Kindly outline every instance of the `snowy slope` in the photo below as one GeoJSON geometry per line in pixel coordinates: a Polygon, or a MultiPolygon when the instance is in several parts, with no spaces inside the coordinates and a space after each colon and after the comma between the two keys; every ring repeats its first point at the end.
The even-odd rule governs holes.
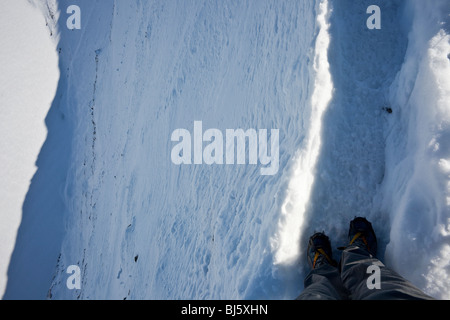
{"type": "MultiPolygon", "coordinates": [[[[220,2],[169,3],[137,8],[123,2],[116,2],[112,16],[111,43],[103,49],[95,40],[89,52],[101,49],[98,59],[98,77],[93,74],[87,90],[91,92],[83,105],[88,105],[95,100],[93,119],[96,124],[95,145],[92,122],[81,123],[79,128],[86,133],[80,143],[77,163],[87,163],[85,167],[75,166],[71,172],[73,196],[69,203],[82,219],[75,218],[68,225],[76,225],[65,244],[68,250],[62,261],[74,264],[80,263],[87,273],[83,277],[83,286],[92,288],[81,292],[81,298],[98,297],[119,298],[207,298],[250,297],[268,285],[263,282],[270,279],[272,261],[269,240],[274,231],[276,218],[282,199],[283,170],[276,176],[260,176],[259,166],[175,166],[169,158],[173,144],[170,140],[171,132],[178,128],[192,129],[195,120],[202,120],[205,128],[217,128],[223,131],[229,128],[280,128],[280,167],[284,169],[301,137],[301,115],[297,112],[308,100],[308,61],[314,34],[314,23],[309,29],[299,22],[314,19],[312,5],[294,3],[279,7],[269,3],[245,2],[229,7],[220,2]],[[95,244],[99,246],[94,253],[83,251],[95,244]],[[92,96],[95,78],[99,95],[92,96]],[[85,225],[92,229],[80,235],[79,231],[85,225]],[[107,288],[97,282],[109,278],[107,288]],[[86,264],[99,266],[93,270],[85,269],[86,264]],[[71,246],[75,236],[80,246],[71,246]],[[140,22],[131,24],[131,17],[140,22]],[[121,91],[115,89],[119,82],[121,91]]],[[[72,294],[63,289],[62,294],[72,294]]]]}
{"type": "Polygon", "coordinates": [[[59,73],[58,68],[58,59],[55,48],[55,44],[51,39],[44,17],[39,9],[33,7],[25,0],[3,2],[0,15],[0,138],[0,198],[0,291],[2,296],[7,282],[7,270],[11,254],[14,248],[17,230],[21,220],[22,208],[25,197],[30,185],[30,181],[36,171],[36,160],[47,133],[44,120],[56,91],[59,73]]]}
{"type": "Polygon", "coordinates": [[[448,298],[448,233],[449,203],[447,142],[448,138],[449,38],[444,22],[450,11],[445,1],[436,0],[422,8],[418,1],[377,1],[382,11],[382,29],[366,29],[367,7],[374,1],[241,1],[234,3],[219,1],[78,1],[82,14],[82,30],[67,30],[65,11],[72,1],[47,1],[47,11],[57,4],[62,16],[58,22],[61,80],[47,124],[50,133],[46,143],[56,148],[43,149],[38,174],[47,177],[53,164],[55,181],[37,180],[28,195],[29,202],[49,202],[47,215],[64,219],[64,236],[55,236],[50,254],[41,258],[45,267],[31,272],[43,282],[23,281],[23,275],[31,270],[14,268],[32,254],[27,239],[37,238],[26,219],[10,265],[10,276],[5,298],[28,296],[57,299],[294,299],[301,291],[306,270],[304,260],[305,241],[314,230],[326,230],[336,247],[343,244],[350,219],[361,214],[372,220],[380,240],[381,258],[420,287],[438,298],[448,298]],[[203,129],[279,129],[279,171],[273,176],[260,175],[261,164],[208,164],[175,165],[171,159],[171,133],[178,128],[194,132],[194,121],[202,121],[203,129]],[[70,264],[81,268],[81,290],[69,290],[66,284],[70,264]],[[50,184],[58,190],[55,200],[36,190],[50,184]]]}

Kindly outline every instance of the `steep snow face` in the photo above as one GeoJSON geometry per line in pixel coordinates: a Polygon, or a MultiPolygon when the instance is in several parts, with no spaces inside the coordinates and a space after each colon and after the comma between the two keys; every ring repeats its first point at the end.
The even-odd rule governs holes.
{"type": "Polygon", "coordinates": [[[65,196],[68,214],[66,226],[67,232],[50,294],[52,298],[202,298],[290,298],[298,292],[301,281],[292,284],[294,288],[288,291],[283,279],[275,276],[270,239],[275,230],[289,175],[290,161],[302,140],[310,111],[311,81],[314,41],[317,34],[315,2],[240,1],[236,3],[217,1],[140,2],[117,1],[113,4],[100,1],[95,3],[81,2],[83,20],[81,31],[61,31],[61,53],[66,64],[67,96],[76,130],[65,196]],[[227,129],[279,130],[279,169],[276,175],[261,175],[262,164],[213,164],[174,165],[171,155],[176,142],[171,141],[172,133],[179,128],[194,134],[194,123],[201,122],[204,131],[213,128],[225,133],[227,129]],[[81,268],[82,290],[69,291],[66,286],[68,265],[77,265],[81,268]]]}
{"type": "MultiPolygon", "coordinates": [[[[3,2],[0,14],[0,133],[0,247],[0,292],[2,296],[7,283],[7,268],[15,243],[18,228],[20,224],[24,200],[30,186],[30,182],[36,171],[36,160],[47,133],[44,121],[56,92],[59,74],[58,67],[58,58],[55,48],[56,44],[52,41],[44,17],[39,9],[35,8],[24,0],[3,2]]],[[[54,264],[46,271],[50,271],[54,268],[54,264]]]]}

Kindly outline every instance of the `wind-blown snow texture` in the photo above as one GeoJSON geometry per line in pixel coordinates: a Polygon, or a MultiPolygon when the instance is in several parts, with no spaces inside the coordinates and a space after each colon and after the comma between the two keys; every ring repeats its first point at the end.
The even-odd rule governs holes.
{"type": "Polygon", "coordinates": [[[301,291],[307,269],[304,262],[305,241],[314,230],[325,230],[332,238],[333,246],[344,245],[349,220],[360,214],[372,221],[380,242],[380,258],[435,298],[450,298],[450,110],[450,67],[449,6],[447,1],[352,1],[348,0],[284,1],[77,1],[82,11],[82,30],[69,31],[65,26],[65,10],[72,2],[47,0],[43,8],[51,30],[59,32],[61,80],[47,123],[49,134],[38,171],[27,196],[27,203],[46,203],[46,209],[31,215],[32,205],[24,208],[24,216],[9,270],[9,282],[4,298],[30,297],[60,299],[294,299],[301,291]],[[174,165],[171,161],[171,132],[182,127],[192,132],[195,120],[203,121],[203,128],[232,129],[280,129],[280,169],[275,176],[261,176],[257,165],[174,165]],[[381,6],[382,30],[368,30],[366,24],[368,5],[381,6]],[[78,265],[82,272],[81,290],[69,290],[66,285],[68,265],[78,265]],[[40,234],[29,228],[30,216],[56,219],[54,225],[44,225],[40,234]],[[57,8],[62,11],[58,22],[52,18],[57,8]],[[30,267],[30,261],[39,261],[40,269],[30,267]],[[54,192],[43,193],[50,183],[54,192]]]}

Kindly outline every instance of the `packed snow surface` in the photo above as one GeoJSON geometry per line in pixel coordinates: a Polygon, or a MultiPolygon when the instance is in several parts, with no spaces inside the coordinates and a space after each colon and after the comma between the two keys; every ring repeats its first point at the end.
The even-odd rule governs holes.
{"type": "Polygon", "coordinates": [[[81,11],[81,29],[69,30],[66,23],[72,12],[66,13],[73,0],[34,1],[45,17],[59,56],[60,77],[57,91],[46,119],[48,135],[37,160],[38,168],[24,202],[22,220],[8,272],[8,284],[3,298],[104,299],[294,299],[303,289],[303,279],[308,271],[305,256],[307,240],[314,231],[326,231],[334,247],[345,245],[349,221],[356,216],[365,216],[372,222],[379,241],[379,256],[384,262],[436,299],[450,299],[450,4],[445,0],[416,0],[202,1],[76,1],[81,11]],[[244,161],[228,162],[225,154],[236,150],[224,141],[227,131],[241,129],[246,132],[266,132],[267,149],[259,144],[258,162],[253,161],[250,141],[244,161]],[[68,266],[80,267],[81,288],[72,290],[67,286],[68,266]],[[371,4],[380,7],[381,29],[368,29],[371,4]],[[191,133],[193,147],[173,152],[181,133],[191,133]],[[278,155],[276,173],[261,174],[267,163],[263,155],[278,155]],[[178,156],[186,162],[173,163],[178,156]]]}

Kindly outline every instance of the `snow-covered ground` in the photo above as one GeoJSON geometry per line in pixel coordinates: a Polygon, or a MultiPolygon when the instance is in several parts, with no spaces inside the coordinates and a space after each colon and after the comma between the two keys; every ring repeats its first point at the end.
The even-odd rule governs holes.
{"type": "MultiPolygon", "coordinates": [[[[336,0],[285,1],[76,1],[81,9],[81,30],[67,30],[67,9],[74,1],[36,0],[58,43],[60,78],[55,98],[46,119],[48,136],[39,156],[37,172],[28,191],[16,245],[9,266],[5,298],[108,299],[294,299],[301,291],[307,270],[304,255],[306,241],[315,229],[329,233],[334,247],[344,244],[349,221],[358,214],[371,219],[380,242],[380,257],[387,264],[434,297],[450,299],[450,66],[449,5],[447,0],[364,1],[336,0]],[[262,175],[263,161],[241,164],[173,164],[173,132],[180,128],[196,137],[195,121],[201,121],[203,132],[227,133],[227,129],[279,130],[279,170],[273,175],[262,175]],[[375,3],[381,9],[381,29],[367,29],[367,8],[375,3]],[[75,265],[81,269],[81,289],[70,290],[66,284],[68,266],[75,265]]],[[[206,138],[199,148],[210,146],[206,138]]],[[[200,144],[192,142],[193,154],[200,144]]]]}
{"type": "Polygon", "coordinates": [[[11,254],[14,248],[17,230],[21,220],[23,203],[32,178],[36,171],[36,160],[47,133],[44,120],[55,94],[59,75],[58,66],[58,59],[55,48],[55,42],[51,40],[50,34],[41,11],[31,5],[25,0],[10,0],[2,2],[0,13],[0,148],[0,209],[0,291],[2,296],[7,282],[7,270],[11,254]]]}
{"type": "Polygon", "coordinates": [[[446,1],[432,1],[424,3],[416,1],[408,5],[408,14],[413,16],[412,26],[408,36],[409,43],[402,67],[390,88],[388,99],[395,112],[386,129],[386,172],[377,201],[380,205],[380,210],[388,214],[388,222],[391,227],[386,254],[386,260],[406,277],[431,295],[440,298],[450,299],[450,60],[450,3],[446,1]]]}

